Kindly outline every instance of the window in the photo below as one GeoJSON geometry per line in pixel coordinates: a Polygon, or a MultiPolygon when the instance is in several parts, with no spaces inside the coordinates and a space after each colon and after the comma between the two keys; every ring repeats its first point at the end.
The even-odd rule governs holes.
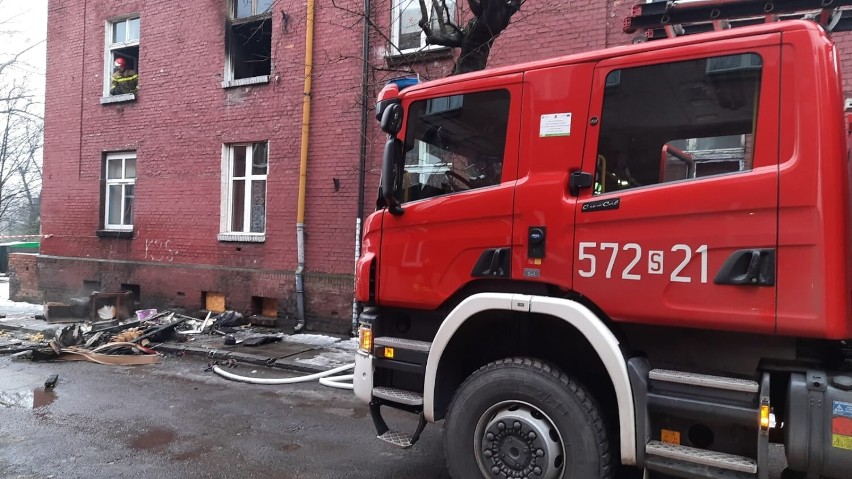
{"type": "Polygon", "coordinates": [[[507,131],[510,96],[507,90],[496,90],[417,101],[410,106],[405,146],[405,162],[398,189],[403,193],[402,202],[417,200],[450,193],[500,184],[502,174],[502,162],[507,131]]]}
{"type": "Polygon", "coordinates": [[[106,29],[105,72],[104,78],[105,82],[104,89],[105,103],[117,101],[134,99],[138,88],[138,70],[140,30],[140,19],[137,15],[107,22],[106,29]],[[121,69],[117,66],[121,64],[121,69]]]}
{"type": "Polygon", "coordinates": [[[597,160],[595,193],[599,194],[674,181],[691,180],[721,174],[751,171],[754,154],[754,142],[762,67],[760,55],[750,53],[617,70],[609,73],[606,80],[597,160]]]}
{"type": "Polygon", "coordinates": [[[232,0],[230,16],[227,26],[227,36],[226,40],[227,52],[226,79],[223,83],[223,87],[236,86],[267,82],[271,71],[272,39],[272,18],[271,11],[275,0],[232,0]]]}
{"type": "Polygon", "coordinates": [[[264,241],[266,210],[266,188],[268,168],[268,150],[266,141],[261,143],[235,144],[225,146],[226,160],[223,164],[225,168],[223,191],[227,199],[223,212],[221,225],[223,233],[219,235],[219,239],[225,241],[264,241]]]}
{"type": "MultiPolygon", "coordinates": [[[[393,43],[392,54],[406,54],[430,48],[441,48],[438,46],[427,46],[425,34],[419,25],[421,18],[421,13],[419,0],[394,0],[392,14],[392,32],[391,39],[393,43]]],[[[431,28],[437,33],[440,29],[440,18],[449,19],[455,23],[456,17],[456,5],[455,0],[447,0],[443,2],[439,0],[426,0],[426,5],[430,13],[429,18],[431,28]],[[446,11],[442,8],[446,4],[446,11]],[[438,9],[442,10],[438,16],[438,9]]]]}
{"type": "Polygon", "coordinates": [[[105,175],[104,230],[133,230],[133,208],[136,173],[136,152],[125,152],[123,153],[110,153],[106,155],[105,164],[105,175]]]}

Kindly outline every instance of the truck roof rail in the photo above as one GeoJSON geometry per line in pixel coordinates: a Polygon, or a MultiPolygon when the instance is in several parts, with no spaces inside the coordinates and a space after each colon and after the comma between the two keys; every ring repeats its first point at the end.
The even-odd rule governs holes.
{"type": "Polygon", "coordinates": [[[648,40],[673,37],[683,35],[791,19],[809,19],[818,22],[829,31],[852,31],[852,4],[852,0],[670,0],[634,5],[630,16],[624,20],[623,31],[630,34],[641,31],[648,40]]]}

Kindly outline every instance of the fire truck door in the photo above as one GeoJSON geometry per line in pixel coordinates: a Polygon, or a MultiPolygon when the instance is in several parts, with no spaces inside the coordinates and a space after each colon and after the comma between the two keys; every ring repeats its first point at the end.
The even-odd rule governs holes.
{"type": "Polygon", "coordinates": [[[520,108],[520,74],[492,78],[464,86],[477,91],[458,91],[458,86],[429,91],[429,97],[408,99],[403,102],[406,111],[404,152],[405,160],[399,184],[399,196],[404,213],[397,216],[386,214],[383,224],[380,269],[378,277],[378,302],[384,306],[435,309],[466,284],[484,278],[509,277],[511,255],[512,209],[517,168],[518,135],[520,108]]]}
{"type": "Polygon", "coordinates": [[[617,321],[674,326],[771,333],[775,327],[775,263],[778,204],[778,119],[780,34],[713,42],[711,52],[706,44],[667,49],[650,55],[616,58],[597,64],[582,169],[592,176],[592,186],[581,190],[575,216],[574,288],[617,321]]]}
{"type": "Polygon", "coordinates": [[[525,73],[518,183],[515,195],[515,218],[514,235],[516,247],[512,272],[514,279],[553,285],[570,291],[572,278],[570,274],[574,251],[574,214],[578,200],[567,188],[569,174],[581,168],[585,135],[585,119],[588,115],[589,97],[584,93],[590,91],[595,62],[533,69],[525,73]]]}

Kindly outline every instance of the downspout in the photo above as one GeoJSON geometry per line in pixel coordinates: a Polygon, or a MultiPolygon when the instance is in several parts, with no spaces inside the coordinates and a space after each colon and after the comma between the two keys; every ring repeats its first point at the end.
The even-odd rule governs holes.
{"type": "MultiPolygon", "coordinates": [[[[82,180],[83,140],[84,131],[83,127],[84,113],[84,98],[86,75],[85,76],[86,52],[86,48],[87,40],[86,36],[87,30],[87,9],[88,1],[83,1],[83,24],[82,32],[83,36],[81,60],[81,82],[79,99],[80,103],[78,152],[79,150],[78,165],[78,180],[82,180]]],[[[106,176],[102,172],[102,177],[106,176]]],[[[46,69],[45,76],[46,78],[46,69]]]]}
{"type": "MultiPolygon", "coordinates": [[[[361,116],[360,133],[359,168],[358,197],[358,204],[355,234],[355,262],[357,268],[357,262],[360,256],[361,245],[362,223],[365,211],[365,191],[367,151],[368,117],[369,70],[369,57],[370,49],[369,42],[371,7],[371,0],[364,0],[364,16],[362,60],[361,116]]],[[[353,296],[352,315],[352,324],[351,331],[353,336],[357,334],[358,326],[358,305],[353,296]]]]}
{"type": "Polygon", "coordinates": [[[312,87],[312,66],[314,22],[314,0],[307,0],[306,33],[304,84],[300,160],[299,185],[297,216],[297,268],[295,273],[297,313],[297,323],[294,329],[295,333],[303,330],[305,326],[304,281],[303,275],[305,267],[304,216],[306,193],[306,178],[310,124],[310,114],[312,87]]]}

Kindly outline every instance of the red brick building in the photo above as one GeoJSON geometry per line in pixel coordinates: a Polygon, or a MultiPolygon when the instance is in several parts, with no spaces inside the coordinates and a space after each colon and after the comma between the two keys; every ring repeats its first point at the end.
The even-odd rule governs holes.
{"type": "MultiPolygon", "coordinates": [[[[297,229],[306,51],[307,3],[276,0],[199,0],[191,2],[148,2],[141,0],[52,0],[49,5],[47,90],[42,218],[44,238],[40,256],[21,256],[12,263],[21,282],[37,281],[47,300],[60,299],[94,290],[134,289],[144,306],[202,308],[207,301],[224,296],[227,307],[247,312],[274,311],[292,318],[296,311],[297,229]],[[120,57],[127,65],[122,77],[112,80],[114,64],[120,57]]],[[[363,0],[317,0],[315,7],[312,84],[306,171],[304,305],[309,328],[343,332],[350,330],[357,217],[373,210],[383,138],[368,111],[365,142],[362,146],[362,104],[371,110],[376,91],[390,78],[417,72],[424,79],[443,77],[452,69],[452,52],[445,49],[423,50],[419,33],[406,22],[417,0],[382,0],[371,4],[370,48],[364,49],[363,0]],[[362,98],[362,75],[367,71],[367,98],[362,98]],[[359,190],[363,192],[364,206],[359,208],[359,190]]],[[[557,3],[528,1],[493,47],[489,67],[630,43],[631,38],[621,32],[622,21],[636,0],[581,0],[557,3]]],[[[846,59],[852,46],[845,34],[838,34],[846,59]]],[[[467,3],[459,2],[459,14],[464,18],[467,3]]]]}

